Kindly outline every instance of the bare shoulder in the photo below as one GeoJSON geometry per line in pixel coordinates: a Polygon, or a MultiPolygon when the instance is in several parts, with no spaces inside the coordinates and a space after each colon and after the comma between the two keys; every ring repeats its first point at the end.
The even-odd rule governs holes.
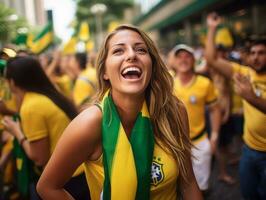
{"type": "Polygon", "coordinates": [[[93,105],[82,112],[75,118],[74,118],[65,130],[59,142],[68,148],[78,149],[81,151],[85,152],[88,156],[94,153],[94,152],[101,144],[101,127],[102,115],[101,111],[97,106],[93,105]]]}
{"type": "Polygon", "coordinates": [[[67,130],[71,130],[71,132],[79,135],[80,136],[84,135],[85,137],[92,138],[99,136],[99,131],[101,131],[102,112],[101,111],[97,106],[93,105],[81,112],[77,117],[73,119],[69,125],[66,130],[66,132],[70,132],[67,130]]]}

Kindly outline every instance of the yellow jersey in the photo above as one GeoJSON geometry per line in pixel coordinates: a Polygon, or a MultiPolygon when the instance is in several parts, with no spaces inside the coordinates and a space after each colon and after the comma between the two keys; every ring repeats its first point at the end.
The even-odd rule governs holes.
{"type": "Polygon", "coordinates": [[[62,75],[64,76],[60,76],[56,77],[55,82],[55,83],[59,90],[62,94],[70,99],[72,99],[72,91],[73,85],[72,81],[68,75],[62,75]]]}
{"type": "MultiPolygon", "coordinates": [[[[150,200],[177,200],[177,181],[179,174],[178,165],[174,158],[161,147],[156,143],[154,147],[154,152],[151,173],[151,187],[150,200]]],[[[90,191],[91,199],[96,200],[100,199],[101,193],[103,188],[104,176],[104,172],[102,156],[96,161],[88,161],[84,163],[84,167],[86,176],[90,191]]]]}
{"type": "Polygon", "coordinates": [[[189,83],[183,86],[177,76],[174,80],[174,93],[184,104],[187,110],[189,122],[190,133],[190,137],[192,140],[201,141],[197,139],[203,139],[207,137],[207,134],[205,134],[205,106],[211,104],[217,100],[217,93],[212,82],[207,78],[200,75],[195,75],[189,83]],[[202,137],[197,137],[202,134],[202,137]]]}
{"type": "MultiPolygon", "coordinates": [[[[260,111],[249,103],[243,99],[243,103],[244,119],[244,133],[243,138],[246,144],[251,148],[259,151],[263,151],[266,152],[266,114],[260,111]]],[[[266,74],[261,75],[257,73],[252,68],[245,66],[240,65],[236,63],[232,63],[234,73],[240,73],[250,78],[255,94],[259,97],[266,99],[266,74]]]]}
{"type": "MultiPolygon", "coordinates": [[[[53,101],[46,96],[41,94],[31,92],[27,92],[24,96],[20,110],[21,124],[23,132],[29,142],[32,142],[47,137],[49,138],[50,148],[50,155],[54,150],[56,145],[65,128],[67,127],[70,122],[69,118],[53,101]]],[[[84,170],[80,167],[76,172],[75,175],[79,174],[84,170]]]]}
{"type": "Polygon", "coordinates": [[[83,71],[79,76],[76,81],[74,85],[73,92],[73,99],[76,105],[79,106],[86,102],[87,101],[93,96],[96,91],[96,84],[97,80],[96,75],[96,69],[91,67],[89,67],[83,71]]]}

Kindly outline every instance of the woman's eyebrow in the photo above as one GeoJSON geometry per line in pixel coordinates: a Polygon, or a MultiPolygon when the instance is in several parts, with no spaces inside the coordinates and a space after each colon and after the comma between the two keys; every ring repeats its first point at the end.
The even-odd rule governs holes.
{"type": "MultiPolygon", "coordinates": [[[[115,43],[117,44],[113,44],[111,47],[111,48],[117,46],[124,46],[127,44],[123,43],[115,43]]],[[[133,46],[144,45],[146,44],[143,42],[137,42],[133,44],[135,45],[133,46]]]]}

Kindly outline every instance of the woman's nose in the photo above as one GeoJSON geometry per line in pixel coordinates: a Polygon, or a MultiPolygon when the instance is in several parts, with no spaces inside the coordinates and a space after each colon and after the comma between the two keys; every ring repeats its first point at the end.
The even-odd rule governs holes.
{"type": "Polygon", "coordinates": [[[136,58],[136,53],[133,48],[129,48],[127,52],[127,60],[135,60],[136,58]]]}

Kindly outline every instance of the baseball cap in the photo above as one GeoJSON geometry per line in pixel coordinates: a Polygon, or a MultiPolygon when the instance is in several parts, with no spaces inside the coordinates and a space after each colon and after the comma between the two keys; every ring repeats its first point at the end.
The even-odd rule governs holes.
{"type": "Polygon", "coordinates": [[[191,47],[187,45],[183,44],[179,44],[177,45],[173,48],[174,54],[175,56],[178,52],[178,51],[182,50],[186,51],[194,56],[194,49],[191,47]]]}
{"type": "Polygon", "coordinates": [[[1,50],[1,54],[2,53],[6,54],[9,58],[17,56],[16,55],[16,54],[15,50],[14,50],[10,48],[4,48],[1,50]]]}

